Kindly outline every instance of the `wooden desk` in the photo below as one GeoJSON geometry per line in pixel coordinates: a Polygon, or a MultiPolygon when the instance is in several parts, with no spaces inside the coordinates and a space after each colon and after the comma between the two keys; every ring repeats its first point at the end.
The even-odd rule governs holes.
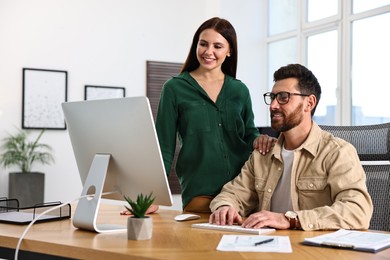
{"type": "MultiPolygon", "coordinates": [[[[288,230],[277,231],[272,235],[289,236],[292,245],[293,253],[258,253],[224,252],[217,251],[216,248],[223,234],[233,234],[225,232],[190,228],[192,223],[208,221],[208,215],[203,215],[199,220],[184,222],[174,222],[174,216],[182,212],[177,211],[165,210],[160,209],[158,213],[152,215],[154,224],[153,236],[151,240],[141,241],[128,241],[126,232],[104,234],[100,234],[79,230],[73,227],[71,220],[66,220],[37,224],[33,225],[23,241],[21,249],[46,254],[82,259],[143,259],[178,259],[182,260],[201,259],[219,259],[224,260],[233,259],[237,260],[242,259],[333,259],[341,260],[346,259],[390,259],[390,248],[375,254],[338,249],[305,246],[300,244],[304,238],[327,233],[326,231],[317,231],[313,232],[288,230]]],[[[7,248],[15,248],[19,238],[27,226],[22,226],[6,224],[0,224],[0,247],[7,248]]],[[[111,223],[126,225],[127,216],[120,216],[119,212],[124,208],[116,205],[101,205],[98,222],[111,223]]]]}

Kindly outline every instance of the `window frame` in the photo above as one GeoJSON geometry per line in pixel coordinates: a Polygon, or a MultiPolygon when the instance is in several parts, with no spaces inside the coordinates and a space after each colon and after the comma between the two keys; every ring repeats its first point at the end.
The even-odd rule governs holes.
{"type": "MultiPolygon", "coordinates": [[[[265,52],[266,62],[265,67],[267,70],[264,75],[264,92],[267,92],[272,87],[267,85],[273,80],[267,75],[273,75],[268,71],[269,67],[268,61],[269,53],[268,47],[270,43],[295,37],[297,38],[297,52],[298,62],[306,66],[307,64],[307,57],[308,37],[336,29],[338,36],[337,71],[336,106],[335,111],[336,115],[335,122],[336,125],[352,125],[352,79],[351,75],[352,71],[352,26],[354,22],[363,19],[390,12],[390,5],[384,6],[358,13],[352,13],[353,0],[338,0],[338,13],[332,16],[311,22],[307,22],[306,14],[308,7],[307,0],[298,0],[299,5],[297,18],[299,23],[296,30],[277,34],[278,35],[268,35],[268,30],[264,33],[266,50],[265,52]]],[[[269,11],[262,17],[268,29],[269,11]]],[[[265,10],[269,10],[268,2],[273,0],[264,0],[265,10]]]]}

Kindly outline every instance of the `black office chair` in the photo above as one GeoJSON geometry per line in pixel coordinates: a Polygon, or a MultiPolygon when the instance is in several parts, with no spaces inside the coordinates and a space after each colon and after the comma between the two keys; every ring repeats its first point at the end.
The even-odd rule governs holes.
{"type": "Polygon", "coordinates": [[[331,133],[335,136],[343,139],[349,142],[354,145],[361,161],[390,161],[390,123],[385,123],[381,124],[371,125],[349,126],[337,126],[319,125],[322,129],[331,133]]]}
{"type": "Polygon", "coordinates": [[[260,134],[265,134],[270,136],[273,137],[277,138],[279,136],[279,132],[278,132],[274,130],[269,126],[265,126],[263,127],[257,127],[259,131],[260,134]]]}
{"type": "Polygon", "coordinates": [[[332,126],[320,125],[322,129],[331,133],[335,136],[343,139],[354,145],[365,170],[367,179],[367,187],[373,201],[374,209],[373,215],[370,224],[370,229],[377,230],[390,231],[390,123],[382,123],[384,124],[357,126],[332,126]]]}

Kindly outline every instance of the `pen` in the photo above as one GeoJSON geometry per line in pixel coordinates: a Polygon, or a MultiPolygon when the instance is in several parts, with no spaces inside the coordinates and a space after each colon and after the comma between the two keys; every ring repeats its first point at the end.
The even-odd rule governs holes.
{"type": "Polygon", "coordinates": [[[271,238],[270,239],[262,240],[264,241],[256,242],[254,245],[256,246],[271,242],[275,239],[271,238]]]}

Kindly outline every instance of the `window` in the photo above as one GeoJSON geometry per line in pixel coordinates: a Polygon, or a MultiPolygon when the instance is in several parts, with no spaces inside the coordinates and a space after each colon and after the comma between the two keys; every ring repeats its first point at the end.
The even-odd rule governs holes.
{"type": "Polygon", "coordinates": [[[384,109],[387,97],[390,93],[390,88],[382,76],[388,71],[386,63],[390,58],[390,52],[386,46],[390,46],[390,35],[387,31],[390,24],[390,0],[268,0],[268,18],[267,49],[268,91],[273,85],[272,78],[273,72],[281,66],[291,63],[300,63],[312,70],[317,77],[322,87],[322,96],[315,115],[315,119],[319,124],[338,125],[358,125],[382,123],[390,121],[390,109],[384,109]]]}
{"type": "Polygon", "coordinates": [[[355,125],[379,123],[390,122],[390,111],[388,103],[390,92],[390,85],[385,77],[389,72],[388,62],[390,59],[390,53],[389,49],[390,43],[390,34],[388,33],[390,22],[390,13],[386,13],[354,21],[352,25],[352,74],[351,78],[352,88],[352,124],[355,125]]]}
{"type": "Polygon", "coordinates": [[[323,19],[329,17],[333,16],[338,14],[338,0],[326,0],[328,1],[320,0],[308,0],[307,5],[307,14],[306,21],[310,22],[323,19]]]}
{"type": "Polygon", "coordinates": [[[268,62],[269,74],[268,78],[269,78],[268,86],[272,86],[273,76],[273,72],[283,65],[295,62],[298,58],[296,51],[297,47],[297,38],[289,38],[282,40],[273,42],[268,45],[268,62]]]}
{"type": "Polygon", "coordinates": [[[336,113],[335,108],[337,101],[336,90],[337,92],[337,77],[338,65],[337,61],[338,57],[337,52],[338,35],[336,30],[332,30],[330,31],[316,34],[307,37],[307,67],[313,71],[321,84],[322,90],[321,98],[315,113],[315,119],[317,123],[325,125],[335,125],[336,113]],[[328,54],[332,52],[332,56],[328,54]]]}
{"type": "Polygon", "coordinates": [[[294,30],[296,30],[298,25],[297,21],[298,19],[298,13],[297,4],[299,0],[281,0],[277,1],[269,1],[269,21],[268,25],[269,35],[273,35],[294,30]]]}
{"type": "Polygon", "coordinates": [[[380,7],[384,7],[387,5],[389,5],[389,1],[387,0],[353,0],[353,13],[357,13],[366,11],[380,7]]]}

